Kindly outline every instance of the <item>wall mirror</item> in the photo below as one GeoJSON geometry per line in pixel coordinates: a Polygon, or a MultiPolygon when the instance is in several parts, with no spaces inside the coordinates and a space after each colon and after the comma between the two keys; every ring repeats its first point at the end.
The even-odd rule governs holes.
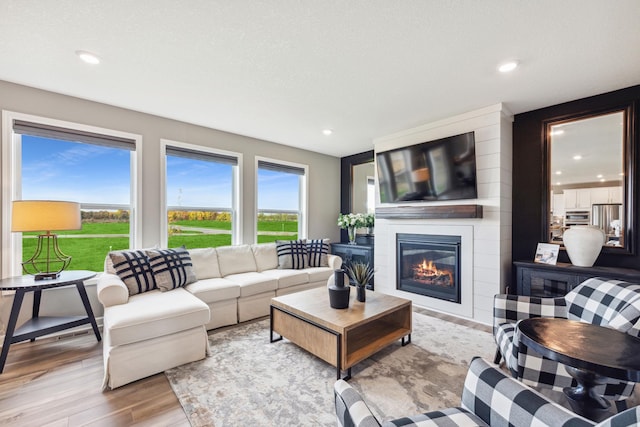
{"type": "MultiPolygon", "coordinates": [[[[374,209],[375,203],[375,191],[374,182],[368,178],[374,177],[375,170],[374,155],[374,150],[369,151],[341,158],[341,186],[340,213],[360,212],[364,213],[369,212],[374,213],[368,208],[374,209]]],[[[341,230],[341,242],[347,242],[347,230],[341,230]]]]}
{"type": "Polygon", "coordinates": [[[561,244],[564,231],[573,225],[593,225],[602,229],[606,234],[605,247],[614,250],[629,251],[630,234],[629,196],[630,184],[629,179],[631,166],[628,162],[629,139],[628,113],[627,109],[618,109],[592,115],[547,122],[545,129],[545,141],[547,157],[548,207],[547,214],[548,242],[561,244]]]}
{"type": "Polygon", "coordinates": [[[375,170],[374,161],[370,162],[352,165],[351,172],[352,179],[351,192],[351,212],[362,213],[375,213],[375,170]]]}

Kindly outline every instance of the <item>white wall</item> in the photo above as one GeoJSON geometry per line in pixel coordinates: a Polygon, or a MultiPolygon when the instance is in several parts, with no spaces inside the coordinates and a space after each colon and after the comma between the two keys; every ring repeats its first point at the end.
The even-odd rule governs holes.
{"type": "MultiPolygon", "coordinates": [[[[336,221],[340,208],[340,159],[338,158],[261,140],[99,103],[6,82],[0,80],[0,109],[132,133],[142,135],[142,148],[143,158],[141,190],[138,195],[142,200],[142,241],[137,243],[137,247],[150,247],[160,243],[160,228],[165,216],[161,207],[160,156],[160,139],[166,139],[243,153],[244,167],[242,171],[242,218],[244,243],[253,243],[255,229],[255,157],[258,156],[309,165],[308,234],[310,238],[328,237],[333,241],[339,241],[340,236],[336,221]]],[[[0,300],[0,332],[8,316],[12,297],[5,293],[0,300]]],[[[43,310],[48,307],[43,295],[43,310]]],[[[10,184],[2,181],[3,187],[10,184]]],[[[90,287],[89,293],[96,291],[90,287]]],[[[51,307],[52,312],[59,307],[51,307]]],[[[6,276],[0,271],[1,278],[6,276]]]]}
{"type": "Polygon", "coordinates": [[[492,323],[493,295],[503,292],[510,279],[511,253],[511,222],[512,138],[511,130],[512,116],[501,103],[443,120],[375,139],[375,151],[382,151],[473,131],[475,131],[477,169],[478,199],[437,202],[429,202],[434,205],[477,204],[483,206],[483,217],[479,219],[376,219],[375,259],[376,277],[376,290],[410,299],[417,305],[488,324],[492,323]],[[463,246],[462,303],[456,304],[437,299],[396,290],[395,234],[405,229],[433,234],[445,234],[450,231],[454,234],[463,236],[463,246]],[[470,250],[472,255],[465,258],[465,252],[470,250]]]}

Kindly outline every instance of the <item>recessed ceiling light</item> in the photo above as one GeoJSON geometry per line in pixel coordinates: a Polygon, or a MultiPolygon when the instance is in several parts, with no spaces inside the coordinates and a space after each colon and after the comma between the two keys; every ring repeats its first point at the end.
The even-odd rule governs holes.
{"type": "Polygon", "coordinates": [[[603,175],[601,174],[599,174],[595,177],[599,178],[603,178],[603,175]]]}
{"type": "Polygon", "coordinates": [[[504,62],[498,66],[498,71],[502,72],[500,73],[505,73],[510,72],[514,70],[518,67],[519,64],[518,61],[513,61],[504,62]]]}
{"type": "Polygon", "coordinates": [[[557,181],[559,182],[556,182],[556,185],[561,185],[561,182],[557,181]]]}
{"type": "Polygon", "coordinates": [[[333,132],[333,130],[331,129],[325,129],[321,132],[325,135],[328,136],[332,134],[333,132]]]}
{"type": "Polygon", "coordinates": [[[601,181],[599,182],[605,182],[605,179],[603,178],[599,180],[601,181]]]}
{"type": "Polygon", "coordinates": [[[100,63],[100,58],[96,55],[87,51],[79,50],[75,52],[78,57],[79,57],[85,62],[89,64],[95,65],[100,63]]]}
{"type": "Polygon", "coordinates": [[[579,155],[574,155],[573,158],[574,160],[578,160],[582,159],[582,156],[578,154],[579,155]]]}
{"type": "Polygon", "coordinates": [[[561,175],[562,173],[563,172],[559,170],[554,173],[557,175],[561,175]]]}

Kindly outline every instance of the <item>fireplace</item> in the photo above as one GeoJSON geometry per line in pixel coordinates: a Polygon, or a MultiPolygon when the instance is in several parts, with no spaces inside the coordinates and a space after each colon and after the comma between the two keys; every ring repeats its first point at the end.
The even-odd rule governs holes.
{"type": "Polygon", "coordinates": [[[419,234],[396,234],[397,274],[397,289],[408,292],[419,294],[460,304],[461,300],[460,283],[460,256],[461,236],[419,234]]]}

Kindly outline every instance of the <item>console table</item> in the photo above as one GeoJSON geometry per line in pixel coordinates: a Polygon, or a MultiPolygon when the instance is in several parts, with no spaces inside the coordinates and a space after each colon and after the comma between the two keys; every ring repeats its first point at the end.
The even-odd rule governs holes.
{"type": "Polygon", "coordinates": [[[35,281],[33,275],[27,275],[7,278],[0,280],[0,291],[15,291],[13,302],[0,355],[0,374],[3,371],[10,345],[19,342],[28,340],[35,341],[34,338],[86,324],[91,324],[97,340],[101,341],[101,336],[87,295],[84,285],[84,281],[95,276],[96,272],[86,271],[62,271],[59,278],[35,281]],[[75,285],[82,301],[86,315],[57,317],[49,316],[39,317],[42,290],[59,287],[75,285]],[[32,318],[16,329],[18,318],[24,297],[27,292],[34,292],[32,312],[32,318]]]}
{"type": "Polygon", "coordinates": [[[597,421],[605,418],[611,404],[595,392],[594,387],[602,383],[607,377],[634,382],[640,381],[640,360],[637,356],[640,352],[640,339],[622,332],[589,323],[557,318],[531,318],[520,321],[517,327],[521,334],[522,343],[549,359],[565,364],[570,375],[576,379],[578,386],[565,388],[564,392],[571,406],[575,412],[590,419],[597,421]]]}
{"type": "MultiPolygon", "coordinates": [[[[368,263],[373,269],[374,265],[374,246],[372,245],[359,244],[353,245],[346,243],[331,243],[331,253],[341,257],[345,266],[352,262],[368,263]]],[[[367,289],[374,290],[374,278],[372,278],[370,282],[366,287],[367,289]]]]}
{"type": "Polygon", "coordinates": [[[603,277],[636,283],[640,283],[640,270],[612,267],[602,267],[598,266],[588,267],[578,267],[568,263],[558,263],[554,265],[545,264],[528,261],[514,261],[516,276],[516,291],[517,295],[540,297],[552,297],[563,296],[586,279],[594,277],[603,277]]]}

